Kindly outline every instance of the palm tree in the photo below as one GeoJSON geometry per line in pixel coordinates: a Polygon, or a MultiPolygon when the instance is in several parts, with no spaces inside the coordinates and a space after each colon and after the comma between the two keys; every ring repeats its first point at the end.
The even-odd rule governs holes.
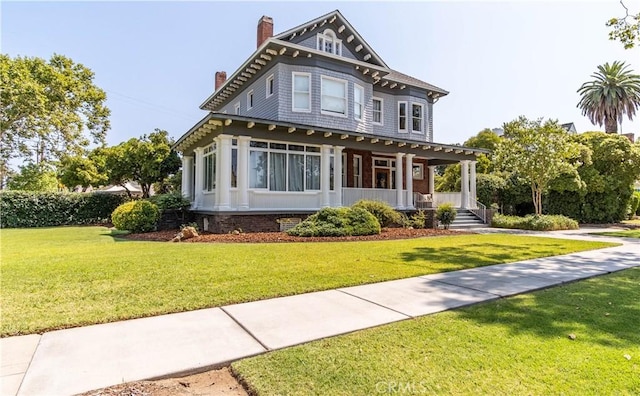
{"type": "Polygon", "coordinates": [[[606,133],[618,133],[618,123],[621,123],[625,114],[631,121],[640,103],[640,76],[633,73],[624,62],[616,61],[611,64],[607,63],[598,67],[598,71],[590,76],[596,79],[584,83],[577,92],[582,96],[577,106],[582,110],[582,114],[588,116],[593,124],[604,125],[606,133]]]}

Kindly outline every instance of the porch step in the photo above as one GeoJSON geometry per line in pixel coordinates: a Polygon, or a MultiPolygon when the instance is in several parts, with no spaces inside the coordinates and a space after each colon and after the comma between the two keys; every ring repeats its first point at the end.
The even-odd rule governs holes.
{"type": "Polygon", "coordinates": [[[457,214],[455,219],[452,223],[449,228],[452,229],[465,229],[486,227],[486,224],[483,223],[482,220],[468,210],[464,209],[457,209],[457,214]]]}

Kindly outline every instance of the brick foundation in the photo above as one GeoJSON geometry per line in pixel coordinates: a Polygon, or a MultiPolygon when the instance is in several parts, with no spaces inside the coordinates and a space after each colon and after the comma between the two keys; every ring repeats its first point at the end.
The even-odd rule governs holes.
{"type": "Polygon", "coordinates": [[[279,232],[280,228],[279,219],[286,218],[298,218],[303,220],[313,213],[303,213],[253,214],[209,214],[195,213],[195,220],[200,230],[206,231],[219,234],[232,232],[236,230],[249,233],[262,232],[279,232]]]}

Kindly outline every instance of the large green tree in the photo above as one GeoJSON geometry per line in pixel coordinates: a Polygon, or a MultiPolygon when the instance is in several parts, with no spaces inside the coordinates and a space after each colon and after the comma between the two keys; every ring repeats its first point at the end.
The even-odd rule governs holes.
{"type": "Polygon", "coordinates": [[[27,162],[39,163],[58,160],[64,155],[80,154],[92,143],[104,143],[109,124],[110,110],[105,106],[106,94],[93,83],[94,73],[88,68],[64,56],[54,54],[49,61],[40,58],[20,57],[13,58],[0,53],[0,145],[0,172],[4,172],[10,160],[17,158],[27,162]]]}
{"type": "Polygon", "coordinates": [[[181,160],[175,151],[171,150],[172,141],[165,130],[156,129],[153,133],[137,138],[133,138],[116,146],[95,148],[88,156],[77,156],[65,158],[62,162],[61,179],[65,185],[71,188],[77,185],[83,186],[109,184],[119,185],[127,189],[126,183],[132,181],[139,184],[143,192],[143,197],[148,197],[152,184],[164,182],[173,175],[177,173],[181,165],[181,160]]]}
{"type": "Polygon", "coordinates": [[[625,114],[631,121],[640,103],[640,75],[634,74],[624,62],[616,61],[611,64],[606,63],[597,67],[598,71],[591,76],[594,80],[586,82],[577,90],[581,97],[577,107],[582,110],[582,114],[587,116],[594,125],[605,126],[606,133],[618,133],[618,123],[621,123],[625,114]]]}
{"type": "Polygon", "coordinates": [[[495,165],[497,169],[515,173],[529,183],[536,214],[542,214],[542,197],[552,180],[562,174],[575,173],[579,163],[573,159],[580,157],[582,151],[579,145],[569,140],[570,135],[554,120],[530,120],[522,116],[515,120],[504,124],[504,137],[496,149],[494,156],[495,165]]]}
{"type": "Polygon", "coordinates": [[[34,191],[41,192],[45,192],[58,191],[58,182],[55,170],[47,164],[40,164],[31,163],[21,166],[19,172],[12,176],[7,185],[10,190],[34,191]]]}

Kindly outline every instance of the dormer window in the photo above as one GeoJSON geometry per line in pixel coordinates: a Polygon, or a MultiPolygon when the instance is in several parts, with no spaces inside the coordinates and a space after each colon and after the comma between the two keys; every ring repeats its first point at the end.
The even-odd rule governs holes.
{"type": "Polygon", "coordinates": [[[318,50],[337,55],[342,55],[342,41],[338,40],[334,32],[330,29],[326,29],[323,33],[319,33],[317,36],[317,48],[318,50]]]}

